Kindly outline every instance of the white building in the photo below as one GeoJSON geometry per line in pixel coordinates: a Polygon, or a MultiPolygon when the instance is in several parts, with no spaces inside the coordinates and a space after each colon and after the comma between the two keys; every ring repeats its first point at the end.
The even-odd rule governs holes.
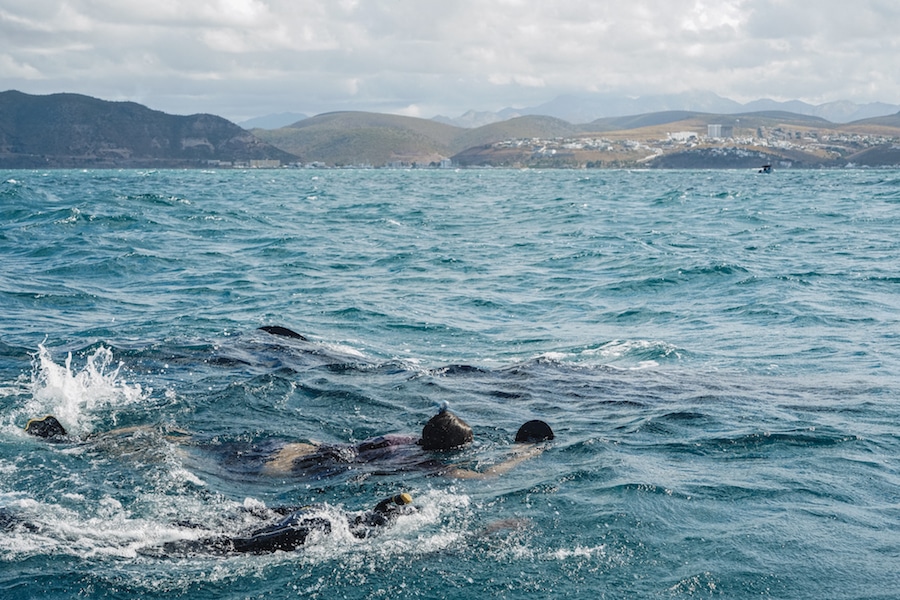
{"type": "Polygon", "coordinates": [[[707,138],[716,139],[725,139],[733,137],[733,126],[729,125],[715,124],[708,124],[707,138]]]}
{"type": "Polygon", "coordinates": [[[697,138],[698,136],[696,132],[688,131],[680,131],[682,132],[667,133],[669,139],[678,142],[686,142],[693,138],[697,138]]]}

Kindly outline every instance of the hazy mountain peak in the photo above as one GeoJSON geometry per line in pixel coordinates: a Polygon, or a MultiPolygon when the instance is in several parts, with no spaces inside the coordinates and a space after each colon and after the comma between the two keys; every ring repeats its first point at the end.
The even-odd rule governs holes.
{"type": "Polygon", "coordinates": [[[253,118],[237,123],[240,126],[245,129],[276,129],[291,125],[307,118],[307,114],[292,112],[283,112],[285,113],[272,114],[253,118]]]}
{"type": "Polygon", "coordinates": [[[472,128],[522,115],[543,115],[556,117],[574,124],[584,124],[600,119],[668,111],[690,111],[707,113],[726,114],[765,111],[784,111],[803,115],[820,117],[835,123],[846,123],[867,118],[892,115],[900,111],[900,105],[873,103],[862,105],[847,101],[842,101],[813,105],[799,100],[781,101],[762,99],[742,104],[707,91],[692,91],[675,94],[635,97],[605,93],[560,95],[548,102],[532,107],[518,109],[508,108],[495,113],[469,110],[458,118],[436,117],[435,120],[460,127],[472,128]]]}

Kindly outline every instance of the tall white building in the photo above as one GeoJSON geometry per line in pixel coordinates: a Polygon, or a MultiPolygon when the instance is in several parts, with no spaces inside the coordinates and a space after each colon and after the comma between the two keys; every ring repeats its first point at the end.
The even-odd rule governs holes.
{"type": "Polygon", "coordinates": [[[707,138],[722,139],[733,137],[733,126],[729,125],[715,124],[708,124],[707,138]]]}

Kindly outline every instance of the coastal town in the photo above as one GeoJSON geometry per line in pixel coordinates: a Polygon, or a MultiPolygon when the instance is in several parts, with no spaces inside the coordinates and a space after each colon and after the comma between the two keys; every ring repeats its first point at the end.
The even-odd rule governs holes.
{"type": "Polygon", "coordinates": [[[779,168],[808,167],[857,167],[852,158],[867,150],[878,149],[900,157],[900,138],[886,135],[780,127],[736,128],[719,124],[709,124],[705,130],[681,130],[668,132],[656,138],[625,133],[606,135],[589,135],[547,139],[537,138],[504,140],[476,150],[464,152],[453,161],[458,166],[531,166],[583,168],[647,167],[724,166],[744,164],[750,167],[773,160],[779,168]]]}
{"type": "MultiPolygon", "coordinates": [[[[840,168],[893,166],[900,165],[900,137],[878,133],[864,133],[822,128],[774,126],[744,127],[715,123],[696,128],[646,132],[626,131],[567,136],[511,138],[467,149],[452,156],[399,156],[381,165],[367,162],[338,165],[347,168],[386,168],[401,169],[418,168],[666,168],[752,168],[771,163],[777,168],[840,168]],[[866,159],[864,152],[878,150],[876,160],[866,159]]],[[[337,166],[321,160],[284,164],[276,160],[256,160],[243,163],[222,163],[209,166],[244,168],[326,168],[337,166]]]]}
{"type": "MultiPolygon", "coordinates": [[[[710,124],[705,132],[689,130],[667,132],[658,139],[646,136],[629,137],[621,133],[609,135],[588,135],[546,138],[536,137],[509,139],[464,151],[455,156],[422,161],[412,157],[393,160],[383,165],[364,163],[342,166],[357,168],[466,168],[489,167],[522,168],[529,167],[552,168],[703,168],[754,167],[772,162],[778,168],[833,168],[865,166],[893,166],[900,163],[900,137],[884,135],[776,127],[771,128],[739,129],[726,125],[710,124]],[[851,158],[874,148],[897,158],[897,162],[880,165],[857,164],[851,158]]],[[[288,167],[301,168],[326,168],[333,166],[321,161],[285,163],[272,159],[243,161],[209,161],[209,167],[267,169],[288,167]]]]}

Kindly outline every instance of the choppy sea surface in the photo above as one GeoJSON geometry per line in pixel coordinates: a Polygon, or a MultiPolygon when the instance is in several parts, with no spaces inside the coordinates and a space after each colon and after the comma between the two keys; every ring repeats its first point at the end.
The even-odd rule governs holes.
{"type": "Polygon", "coordinates": [[[213,171],[8,171],[0,173],[0,594],[2,598],[747,598],[897,598],[900,582],[900,172],[887,170],[795,171],[556,171],[219,170],[213,171]],[[475,444],[435,459],[483,472],[515,451],[512,438],[523,421],[542,418],[557,432],[542,453],[496,478],[466,481],[423,470],[364,465],[311,475],[262,473],[242,464],[234,449],[298,442],[353,443],[384,433],[416,434],[443,402],[474,428],[475,444]],[[417,510],[364,540],[337,526],[296,551],[264,554],[168,553],[173,544],[257,528],[278,506],[314,505],[326,518],[364,509],[401,490],[411,493],[417,510]],[[55,414],[70,435],[56,444],[23,433],[28,419],[55,414]],[[258,327],[287,326],[308,339],[274,336],[258,327]]]}

